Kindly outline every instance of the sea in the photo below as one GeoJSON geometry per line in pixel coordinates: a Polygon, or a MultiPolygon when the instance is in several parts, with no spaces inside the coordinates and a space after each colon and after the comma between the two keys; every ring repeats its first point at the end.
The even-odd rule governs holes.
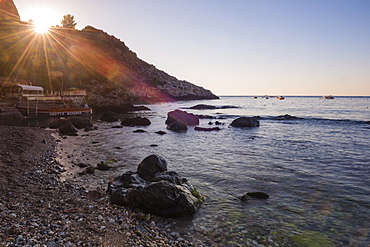
{"type": "Polygon", "coordinates": [[[176,172],[189,180],[206,199],[195,215],[172,220],[173,227],[195,239],[203,246],[370,246],[370,97],[344,97],[336,96],[332,99],[324,99],[318,96],[287,96],[284,100],[246,96],[222,96],[217,100],[181,101],[146,105],[150,111],[132,113],[121,117],[143,116],[149,118],[152,124],[146,127],[111,128],[121,123],[105,123],[94,119],[94,123],[99,129],[60,141],[66,146],[60,151],[61,163],[66,165],[80,161],[97,162],[103,160],[114,160],[117,167],[114,171],[97,173],[92,178],[96,183],[82,181],[87,189],[98,186],[105,187],[108,180],[127,171],[136,171],[137,165],[146,157],[152,154],[160,155],[167,161],[168,169],[176,172]],[[195,130],[191,127],[182,133],[166,130],[165,122],[168,111],[179,109],[195,114],[208,115],[208,119],[202,119],[199,126],[207,128],[217,126],[222,130],[205,132],[195,130]],[[237,128],[229,126],[233,120],[243,116],[248,117],[259,116],[260,127],[237,128]],[[246,202],[239,199],[248,192],[264,192],[270,195],[268,199],[249,198],[246,202]],[[196,110],[188,108],[200,104],[213,105],[216,109],[196,110]],[[155,134],[159,130],[166,131],[165,135],[155,134]],[[132,132],[138,129],[144,129],[142,133],[132,132]],[[68,152],[75,153],[66,158],[68,152]]]}

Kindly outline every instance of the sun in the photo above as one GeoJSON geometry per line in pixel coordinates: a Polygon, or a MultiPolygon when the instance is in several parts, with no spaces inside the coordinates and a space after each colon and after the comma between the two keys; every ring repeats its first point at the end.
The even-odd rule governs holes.
{"type": "Polygon", "coordinates": [[[34,31],[37,33],[42,34],[44,34],[48,32],[50,27],[52,27],[42,21],[34,21],[33,23],[34,27],[34,31]]]}
{"type": "Polygon", "coordinates": [[[38,33],[43,34],[47,33],[51,27],[58,23],[58,15],[51,9],[43,7],[34,7],[36,8],[31,8],[27,11],[26,15],[30,22],[34,27],[34,31],[38,33]]]}

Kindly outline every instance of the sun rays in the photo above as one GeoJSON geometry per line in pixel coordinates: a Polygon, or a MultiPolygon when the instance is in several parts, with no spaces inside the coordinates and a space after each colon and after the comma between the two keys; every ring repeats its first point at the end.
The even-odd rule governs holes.
{"type": "Polygon", "coordinates": [[[5,68],[0,68],[0,72],[7,76],[9,82],[23,81],[18,79],[26,79],[36,85],[41,86],[48,90],[58,90],[69,87],[74,87],[82,85],[88,88],[92,79],[98,82],[97,86],[103,91],[109,90],[106,97],[121,97],[125,95],[129,100],[133,98],[140,98],[155,102],[160,101],[172,101],[170,97],[149,83],[151,78],[146,78],[141,72],[142,61],[119,40],[101,31],[89,26],[82,30],[54,26],[37,30],[35,21],[29,22],[14,22],[8,27],[0,22],[0,32],[1,50],[5,51],[0,59],[6,61],[5,68]]]}

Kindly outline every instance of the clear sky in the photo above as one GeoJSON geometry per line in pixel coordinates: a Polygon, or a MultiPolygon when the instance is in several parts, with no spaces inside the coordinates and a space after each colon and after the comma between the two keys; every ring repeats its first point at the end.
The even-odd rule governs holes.
{"type": "Polygon", "coordinates": [[[186,0],[69,0],[14,0],[22,20],[34,19],[38,16],[46,16],[54,25],[58,25],[66,13],[74,15],[78,30],[90,25],[118,38],[122,41],[143,60],[182,80],[186,80],[210,90],[218,95],[359,95],[370,96],[370,0],[186,0]],[[41,13],[34,10],[39,7],[45,8],[41,13]]]}

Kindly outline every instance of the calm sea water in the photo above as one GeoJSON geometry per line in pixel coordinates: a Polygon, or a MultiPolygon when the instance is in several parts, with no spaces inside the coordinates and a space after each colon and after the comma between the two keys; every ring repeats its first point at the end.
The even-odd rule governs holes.
{"type": "MultiPolygon", "coordinates": [[[[199,211],[194,216],[175,220],[173,225],[212,246],[370,246],[370,97],[337,97],[333,100],[325,100],[319,97],[287,97],[283,100],[242,97],[221,97],[220,100],[178,102],[148,105],[152,111],[137,113],[149,118],[153,124],[143,128],[147,133],[132,133],[137,128],[127,127],[119,129],[111,127],[120,123],[96,123],[100,130],[76,137],[71,137],[63,141],[65,147],[77,154],[70,159],[61,161],[67,163],[73,160],[95,162],[116,158],[119,168],[110,172],[96,173],[94,177],[104,187],[109,179],[129,170],[135,171],[138,163],[150,154],[159,154],[167,160],[169,170],[177,171],[191,182],[206,199],[199,211]],[[210,132],[201,132],[190,129],[184,133],[168,132],[164,123],[168,111],[190,107],[198,104],[207,104],[217,106],[237,106],[237,108],[208,110],[185,110],[193,113],[218,117],[217,121],[224,123],[220,131],[210,132]],[[228,125],[239,116],[261,116],[260,128],[233,128],[228,125]],[[270,198],[266,200],[252,199],[242,203],[238,198],[246,192],[261,191],[269,194],[270,198]],[[299,118],[291,120],[276,120],[275,117],[287,114],[299,118]],[[163,129],[167,134],[161,136],[153,132],[163,129]],[[93,145],[90,140],[97,141],[93,145]]],[[[209,122],[215,122],[215,119],[202,119],[200,126],[209,128],[209,122]]]]}
{"type": "MultiPolygon", "coordinates": [[[[244,245],[259,243],[270,247],[277,243],[284,245],[292,244],[312,246],[370,246],[370,240],[370,97],[337,97],[333,100],[325,100],[319,97],[288,97],[284,100],[267,99],[246,97],[223,97],[219,100],[194,102],[183,102],[150,106],[155,113],[151,118],[155,124],[148,128],[148,137],[138,136],[132,149],[139,160],[144,154],[157,153],[166,158],[170,169],[176,170],[189,179],[207,199],[201,209],[186,227],[193,227],[196,233],[204,236],[213,245],[239,244],[244,245]],[[198,114],[209,115],[226,118],[218,121],[225,123],[220,132],[199,132],[190,129],[185,133],[172,133],[162,136],[153,135],[152,131],[164,128],[163,124],[167,111],[179,108],[185,108],[199,103],[220,106],[231,105],[239,108],[208,110],[186,110],[198,114]],[[240,129],[228,127],[232,120],[241,116],[261,116],[261,127],[240,129]],[[265,191],[271,196],[268,200],[253,200],[246,202],[240,202],[235,198],[251,191],[265,191]],[[287,114],[301,119],[276,121],[274,117],[287,114]],[[159,144],[158,148],[148,148],[148,144],[159,144]]],[[[210,120],[202,120],[201,126],[207,127],[210,120]]]]}

